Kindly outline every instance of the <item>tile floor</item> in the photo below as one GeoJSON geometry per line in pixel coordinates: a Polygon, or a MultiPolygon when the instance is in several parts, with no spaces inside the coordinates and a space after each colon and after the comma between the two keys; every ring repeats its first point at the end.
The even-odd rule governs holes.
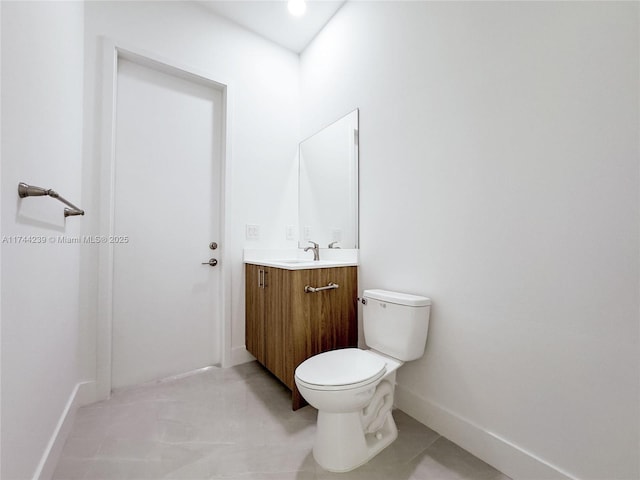
{"type": "Polygon", "coordinates": [[[149,384],[116,392],[110,400],[81,408],[54,475],[55,480],[92,479],[167,479],[316,480],[340,479],[395,480],[423,479],[427,480],[510,480],[504,475],[397,409],[393,412],[399,431],[398,439],[369,463],[349,473],[333,475],[317,466],[311,454],[317,412],[309,406],[294,412],[290,409],[290,392],[257,363],[253,362],[228,369],[214,368],[183,378],[149,384]]]}

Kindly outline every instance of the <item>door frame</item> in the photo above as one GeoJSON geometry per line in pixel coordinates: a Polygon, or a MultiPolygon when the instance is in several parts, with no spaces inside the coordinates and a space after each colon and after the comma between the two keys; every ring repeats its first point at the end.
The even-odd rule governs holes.
{"type": "MultiPolygon", "coordinates": [[[[101,235],[114,235],[115,153],[116,112],[118,60],[123,59],[221,91],[223,104],[220,161],[220,237],[222,244],[220,251],[220,306],[219,310],[221,336],[220,340],[221,362],[223,367],[231,365],[231,274],[229,248],[230,235],[227,221],[230,217],[230,179],[229,170],[231,163],[231,89],[229,83],[221,81],[220,77],[118,42],[103,36],[102,41],[102,121],[100,137],[102,142],[100,161],[99,230],[101,235]]],[[[112,339],[113,303],[114,245],[108,242],[100,242],[99,247],[98,274],[98,307],[96,337],[96,401],[109,398],[112,386],[112,339]]]]}

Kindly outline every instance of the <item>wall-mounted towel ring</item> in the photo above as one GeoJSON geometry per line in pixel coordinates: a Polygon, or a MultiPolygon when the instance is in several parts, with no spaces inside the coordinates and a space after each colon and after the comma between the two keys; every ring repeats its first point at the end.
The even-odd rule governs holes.
{"type": "Polygon", "coordinates": [[[39,187],[29,185],[21,181],[18,186],[18,193],[20,198],[23,198],[33,196],[49,196],[58,200],[70,207],[64,209],[64,217],[80,215],[84,215],[85,211],[77,207],[65,199],[52,189],[46,189],[39,187]]]}

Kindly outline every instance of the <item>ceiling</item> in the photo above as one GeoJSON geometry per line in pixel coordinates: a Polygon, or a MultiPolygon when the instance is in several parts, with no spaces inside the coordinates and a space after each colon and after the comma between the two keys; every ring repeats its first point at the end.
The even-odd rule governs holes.
{"type": "Polygon", "coordinates": [[[347,0],[307,0],[307,9],[304,15],[300,17],[294,17],[288,12],[286,0],[275,1],[269,0],[201,0],[200,3],[215,14],[226,18],[251,31],[296,53],[300,53],[326,24],[345,2],[347,0]]]}

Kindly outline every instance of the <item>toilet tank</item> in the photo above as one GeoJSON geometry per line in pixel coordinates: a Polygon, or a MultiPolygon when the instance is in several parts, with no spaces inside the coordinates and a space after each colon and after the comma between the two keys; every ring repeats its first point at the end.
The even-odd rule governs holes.
{"type": "Polygon", "coordinates": [[[382,353],[403,361],[414,360],[423,356],[426,344],[431,304],[431,300],[425,297],[383,290],[365,290],[363,294],[363,322],[365,342],[371,348],[382,353]]]}

